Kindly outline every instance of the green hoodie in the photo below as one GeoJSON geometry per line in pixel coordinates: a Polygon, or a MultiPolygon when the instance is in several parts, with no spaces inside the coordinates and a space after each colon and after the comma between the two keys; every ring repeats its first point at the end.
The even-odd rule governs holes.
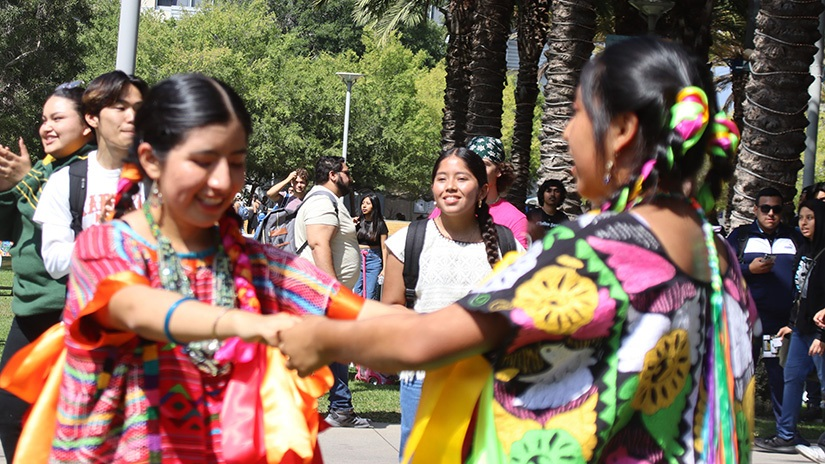
{"type": "Polygon", "coordinates": [[[14,272],[12,310],[16,316],[27,316],[62,311],[65,302],[66,290],[66,277],[55,281],[45,269],[41,253],[42,235],[41,226],[32,220],[36,208],[43,188],[50,175],[59,168],[87,155],[95,146],[86,145],[73,154],[61,159],[57,159],[49,155],[44,159],[36,163],[21,181],[14,187],[0,193],[0,240],[8,240],[14,242],[10,252],[14,272]]]}

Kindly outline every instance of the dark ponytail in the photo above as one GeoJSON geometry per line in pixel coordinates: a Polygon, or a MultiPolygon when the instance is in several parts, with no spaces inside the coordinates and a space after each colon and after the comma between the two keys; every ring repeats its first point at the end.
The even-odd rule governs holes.
{"type": "Polygon", "coordinates": [[[476,208],[477,220],[486,251],[488,262],[492,268],[499,260],[499,239],[496,227],[492,217],[489,211],[489,207],[485,201],[482,201],[480,206],[476,208]]]}

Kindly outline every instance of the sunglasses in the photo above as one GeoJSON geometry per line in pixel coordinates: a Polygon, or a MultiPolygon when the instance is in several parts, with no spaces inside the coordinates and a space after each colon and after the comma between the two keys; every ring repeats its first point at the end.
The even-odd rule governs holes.
{"type": "Polygon", "coordinates": [[[83,86],[85,82],[81,80],[73,80],[75,81],[67,82],[63,83],[57,86],[55,90],[57,91],[64,90],[68,90],[76,88],[83,86]]]}
{"type": "Polygon", "coordinates": [[[782,205],[772,205],[774,206],[764,204],[759,206],[759,210],[764,214],[768,214],[772,209],[774,213],[775,214],[781,214],[783,207],[782,205]]]}

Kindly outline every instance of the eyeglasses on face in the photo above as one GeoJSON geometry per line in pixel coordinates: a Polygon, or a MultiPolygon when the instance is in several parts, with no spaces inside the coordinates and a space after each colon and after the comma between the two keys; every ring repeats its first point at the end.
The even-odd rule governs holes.
{"type": "Polygon", "coordinates": [[[768,214],[772,209],[774,213],[775,214],[781,214],[783,207],[782,205],[775,205],[771,206],[771,205],[764,204],[759,206],[759,210],[764,214],[768,214]]]}
{"type": "Polygon", "coordinates": [[[340,170],[342,171],[337,171],[341,174],[347,174],[345,175],[350,176],[350,170],[340,170]]]}
{"type": "Polygon", "coordinates": [[[75,81],[67,82],[63,83],[57,86],[55,90],[57,91],[62,90],[67,90],[77,88],[84,85],[85,83],[84,81],[80,80],[73,80],[75,81]]]}

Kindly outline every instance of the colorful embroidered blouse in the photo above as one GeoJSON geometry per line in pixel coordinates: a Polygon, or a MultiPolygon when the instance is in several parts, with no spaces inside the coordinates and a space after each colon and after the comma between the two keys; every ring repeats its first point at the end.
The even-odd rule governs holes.
{"type": "MultiPolygon", "coordinates": [[[[542,456],[549,462],[606,462],[610,463],[707,462],[706,445],[701,442],[701,420],[706,409],[706,374],[711,367],[708,349],[711,284],[696,281],[675,266],[651,231],[633,214],[584,215],[576,222],[558,226],[528,252],[458,303],[468,310],[503,313],[517,330],[505,351],[490,356],[494,373],[493,409],[498,440],[510,462],[533,462],[533,456],[542,456]]],[[[737,266],[732,265],[724,277],[724,299],[727,311],[733,380],[735,422],[739,438],[739,456],[750,457],[753,385],[753,363],[751,357],[751,329],[756,314],[737,266]]],[[[737,261],[728,250],[729,262],[737,261]]]]}
{"type": "MultiPolygon", "coordinates": [[[[103,290],[104,284],[123,281],[125,276],[148,279],[152,287],[160,287],[155,248],[122,222],[116,221],[91,228],[80,235],[73,260],[64,320],[67,326],[80,329],[67,331],[66,343],[68,350],[57,413],[58,425],[52,447],[51,462],[195,462],[202,463],[223,462],[222,444],[228,431],[222,430],[221,412],[229,375],[210,376],[202,373],[189,359],[180,346],[131,337],[120,343],[117,334],[96,324],[91,316],[76,320],[81,310],[103,290]]],[[[325,314],[341,285],[303,260],[249,240],[244,246],[251,262],[253,281],[264,314],[285,311],[297,314],[325,314]]],[[[199,254],[179,255],[198,300],[213,302],[212,251],[199,254]]]]}

